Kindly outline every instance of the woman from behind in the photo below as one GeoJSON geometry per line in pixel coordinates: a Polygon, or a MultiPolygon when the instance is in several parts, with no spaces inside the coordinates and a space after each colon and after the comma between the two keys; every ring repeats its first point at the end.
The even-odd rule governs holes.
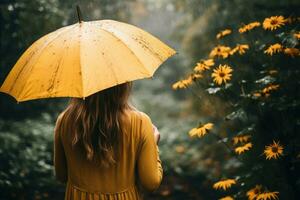
{"type": "Polygon", "coordinates": [[[56,123],[55,130],[54,160],[55,172],[57,179],[66,183],[66,187],[65,200],[137,200],[142,199],[141,190],[153,191],[160,185],[162,178],[162,168],[158,153],[158,148],[156,144],[159,140],[159,133],[149,117],[144,113],[138,111],[129,105],[128,100],[131,89],[131,83],[124,83],[96,93],[84,99],[74,98],[71,99],[67,108],[59,116],[56,123]]]}

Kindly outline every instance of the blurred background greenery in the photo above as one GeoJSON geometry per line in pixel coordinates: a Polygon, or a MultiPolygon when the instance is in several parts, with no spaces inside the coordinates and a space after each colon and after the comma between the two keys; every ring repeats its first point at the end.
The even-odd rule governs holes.
{"type": "MultiPolygon", "coordinates": [[[[178,51],[178,55],[167,61],[156,73],[153,79],[136,81],[131,101],[139,109],[149,114],[161,133],[160,153],[164,165],[165,177],[162,186],[153,194],[147,195],[146,199],[219,199],[220,193],[213,190],[212,185],[217,179],[239,172],[250,178],[249,182],[254,184],[265,175],[265,180],[261,180],[261,184],[268,184],[281,193],[280,199],[294,200],[300,195],[299,168],[299,157],[294,159],[288,157],[279,164],[255,164],[258,153],[245,157],[244,164],[229,155],[223,146],[209,137],[199,140],[190,138],[188,132],[199,121],[217,120],[228,113],[227,100],[221,97],[213,99],[212,103],[203,91],[198,91],[203,98],[200,102],[195,100],[195,95],[188,90],[172,91],[172,84],[186,75],[200,58],[205,58],[217,42],[215,37],[218,32],[226,28],[236,29],[245,23],[263,19],[272,15],[299,16],[300,4],[299,0],[272,1],[268,0],[253,0],[249,1],[237,0],[224,1],[220,0],[93,0],[86,1],[60,0],[1,0],[0,5],[1,44],[0,84],[24,50],[34,41],[43,35],[56,29],[77,22],[75,6],[80,5],[84,20],[113,19],[134,24],[155,35],[178,51]],[[274,181],[278,184],[269,183],[274,181]]],[[[17,104],[12,97],[1,93],[0,98],[0,199],[63,199],[64,187],[54,180],[52,162],[53,128],[57,116],[64,108],[68,99],[52,99],[31,101],[17,104]]],[[[250,106],[250,118],[244,118],[240,112],[237,120],[229,125],[230,130],[242,126],[248,128],[255,122],[259,123],[257,132],[261,133],[258,140],[261,147],[272,137],[269,133],[279,129],[285,131],[280,139],[285,138],[285,143],[294,140],[291,156],[300,155],[299,136],[295,136],[299,127],[299,104],[298,100],[299,73],[296,67],[286,71],[284,76],[292,74],[288,86],[294,89],[288,92],[294,94],[290,100],[291,105],[284,107],[285,101],[275,105],[278,110],[269,107],[260,115],[256,115],[257,110],[250,106]],[[284,126],[278,127],[283,118],[287,121],[284,126]],[[274,117],[276,112],[282,112],[281,117],[274,117]]],[[[252,74],[259,74],[261,69],[252,66],[259,62],[249,59],[235,62],[248,64],[245,69],[251,68],[252,74]]],[[[239,41],[237,37],[229,37],[226,42],[230,44],[253,42],[256,38],[249,37],[239,41]]],[[[237,194],[236,199],[247,199],[239,196],[239,192],[245,192],[247,188],[245,183],[240,185],[242,189],[236,187],[233,191],[237,194]]],[[[221,124],[217,124],[219,130],[223,130],[221,124]]],[[[219,135],[227,135],[222,131],[219,135]]],[[[263,33],[257,37],[264,37],[263,33]]],[[[297,63],[292,65],[299,65],[299,58],[297,63]]]]}

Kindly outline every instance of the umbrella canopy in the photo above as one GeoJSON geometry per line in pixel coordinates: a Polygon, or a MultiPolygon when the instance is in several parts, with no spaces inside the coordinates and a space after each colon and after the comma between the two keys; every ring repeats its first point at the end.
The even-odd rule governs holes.
{"type": "Polygon", "coordinates": [[[44,36],[32,44],[22,55],[8,75],[0,89],[0,91],[8,94],[14,97],[18,102],[40,98],[61,97],[76,97],[83,98],[102,90],[119,84],[143,78],[152,77],[155,71],[166,59],[175,54],[174,50],[149,33],[132,25],[112,20],[100,20],[98,21],[82,22],[61,28],[44,36]]]}

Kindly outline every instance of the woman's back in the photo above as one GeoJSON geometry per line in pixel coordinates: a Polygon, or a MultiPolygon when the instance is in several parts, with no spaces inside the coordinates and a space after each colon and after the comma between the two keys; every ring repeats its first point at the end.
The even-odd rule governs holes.
{"type": "MultiPolygon", "coordinates": [[[[151,191],[156,189],[160,184],[162,177],[162,167],[158,155],[158,151],[154,137],[151,119],[144,113],[132,110],[127,112],[127,119],[123,125],[124,131],[119,137],[118,146],[116,154],[116,163],[107,167],[96,162],[87,160],[85,152],[78,146],[73,147],[70,139],[72,133],[67,133],[61,134],[56,128],[55,135],[55,157],[54,159],[56,175],[61,181],[67,181],[67,186],[65,199],[70,199],[74,200],[79,199],[128,199],[132,200],[137,199],[141,199],[137,185],[140,184],[145,189],[151,191]]],[[[63,123],[60,116],[57,121],[56,127],[63,123]]]]}

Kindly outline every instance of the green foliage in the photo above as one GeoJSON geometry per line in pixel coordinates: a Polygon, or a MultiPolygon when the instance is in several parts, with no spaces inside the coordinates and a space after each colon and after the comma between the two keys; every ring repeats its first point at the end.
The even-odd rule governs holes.
{"type": "Polygon", "coordinates": [[[43,114],[40,120],[32,120],[28,119],[23,121],[16,122],[12,121],[0,121],[0,163],[0,186],[1,190],[0,199],[47,199],[59,194],[59,190],[63,191],[63,188],[59,187],[55,178],[54,180],[52,154],[53,156],[53,128],[54,120],[47,114],[43,114]]]}
{"type": "MultiPolygon", "coordinates": [[[[219,155],[212,144],[208,143],[210,151],[214,151],[214,158],[221,161],[221,173],[211,177],[214,181],[234,177],[237,182],[239,188],[235,188],[230,192],[235,199],[245,199],[246,192],[257,185],[263,185],[265,191],[278,191],[281,199],[296,199],[300,191],[299,182],[299,172],[295,169],[299,167],[300,136],[296,133],[299,127],[299,95],[298,89],[299,65],[299,42],[295,40],[294,33],[300,31],[296,28],[300,22],[296,20],[290,24],[286,21],[284,27],[273,31],[264,30],[260,27],[245,33],[239,34],[237,28],[233,29],[233,33],[221,39],[219,44],[231,47],[228,51],[232,52],[234,43],[250,45],[246,53],[236,52],[224,58],[220,58],[228,53],[226,48],[219,50],[220,57],[215,56],[211,53],[215,60],[214,66],[196,73],[200,73],[203,77],[195,80],[187,79],[185,85],[196,93],[203,95],[207,101],[212,102],[216,97],[219,101],[218,105],[211,103],[209,109],[216,110],[223,106],[224,108],[221,115],[215,115],[211,116],[213,122],[218,124],[218,128],[205,136],[215,135],[218,142],[224,144],[229,150],[227,159],[223,159],[224,154],[219,155]],[[213,82],[211,75],[216,72],[218,65],[231,65],[233,69],[232,75],[226,83],[213,82]],[[279,142],[284,148],[284,153],[277,159],[266,160],[265,149],[273,140],[279,142]],[[281,44],[280,51],[272,56],[267,54],[266,49],[273,43],[281,44]],[[243,135],[248,135],[252,138],[234,145],[231,140],[243,135]],[[250,142],[251,147],[240,154],[235,153],[238,147],[242,147],[250,142]],[[296,52],[294,56],[286,51],[293,47],[296,52]],[[229,168],[227,167],[233,160],[236,164],[229,168]]],[[[201,108],[199,113],[204,115],[206,108],[201,108]]],[[[198,107],[197,101],[200,96],[195,96],[195,103],[198,107]]]]}

